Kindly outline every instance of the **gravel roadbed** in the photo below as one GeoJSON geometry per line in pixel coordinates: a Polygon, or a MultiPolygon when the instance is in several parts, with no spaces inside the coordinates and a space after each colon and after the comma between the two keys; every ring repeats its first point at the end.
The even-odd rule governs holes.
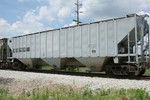
{"type": "Polygon", "coordinates": [[[36,73],[26,72],[12,71],[4,70],[0,70],[0,85],[4,85],[9,87],[10,92],[14,93],[21,92],[23,89],[30,90],[34,88],[48,86],[52,84],[56,84],[71,85],[77,87],[82,87],[86,86],[92,89],[92,90],[103,89],[108,89],[113,88],[117,89],[122,88],[127,89],[131,88],[140,89],[146,89],[146,91],[150,92],[150,80],[142,80],[118,79],[108,78],[92,77],[74,76],[64,75],[48,74],[36,73]]]}

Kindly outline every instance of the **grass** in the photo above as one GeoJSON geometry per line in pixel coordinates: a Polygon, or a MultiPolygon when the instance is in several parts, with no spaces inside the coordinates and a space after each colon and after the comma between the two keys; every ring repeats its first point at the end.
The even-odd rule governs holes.
{"type": "Polygon", "coordinates": [[[9,93],[8,89],[0,88],[0,100],[150,100],[150,97],[149,93],[144,90],[140,89],[123,89],[115,90],[117,89],[100,90],[96,90],[94,91],[90,89],[85,87],[83,88],[74,88],[71,86],[60,85],[56,85],[51,88],[45,88],[41,89],[37,88],[38,89],[34,89],[31,91],[27,91],[23,90],[23,91],[18,97],[14,97],[11,95],[9,93]]]}
{"type": "Polygon", "coordinates": [[[150,68],[148,69],[146,69],[146,71],[144,75],[146,75],[150,76],[150,68]]]}
{"type": "Polygon", "coordinates": [[[8,91],[9,90],[3,87],[0,87],[0,100],[13,100],[13,96],[10,95],[8,91]]]}
{"type": "Polygon", "coordinates": [[[53,69],[53,67],[49,66],[44,66],[40,68],[43,70],[49,70],[53,69]]]}
{"type": "Polygon", "coordinates": [[[50,70],[55,69],[53,67],[49,66],[40,66],[39,69],[42,70],[50,70]]]}
{"type": "MultiPolygon", "coordinates": [[[[85,67],[76,67],[70,66],[66,68],[66,71],[70,71],[74,72],[77,71],[82,72],[86,72],[87,70],[91,70],[89,68],[85,67]]],[[[39,66],[39,68],[37,69],[42,70],[51,70],[55,69],[51,66],[39,66]]],[[[63,69],[62,71],[64,71],[63,69]]]]}

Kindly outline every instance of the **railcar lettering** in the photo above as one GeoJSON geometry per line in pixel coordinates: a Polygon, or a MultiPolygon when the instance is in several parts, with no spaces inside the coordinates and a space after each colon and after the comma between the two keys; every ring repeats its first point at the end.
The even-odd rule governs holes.
{"type": "Polygon", "coordinates": [[[19,48],[13,49],[13,53],[22,52],[29,52],[30,51],[30,47],[22,47],[24,48],[19,48]]]}

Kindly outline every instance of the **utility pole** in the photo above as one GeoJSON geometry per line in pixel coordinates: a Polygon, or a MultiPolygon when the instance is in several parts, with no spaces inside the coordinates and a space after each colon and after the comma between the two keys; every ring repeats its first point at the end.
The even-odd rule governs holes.
{"type": "Polygon", "coordinates": [[[78,26],[81,22],[80,21],[79,14],[83,12],[79,12],[79,8],[83,5],[78,3],[80,2],[77,0],[76,4],[75,2],[76,8],[77,8],[75,12],[76,12],[76,15],[77,19],[76,20],[72,20],[75,21],[77,24],[78,26]]]}

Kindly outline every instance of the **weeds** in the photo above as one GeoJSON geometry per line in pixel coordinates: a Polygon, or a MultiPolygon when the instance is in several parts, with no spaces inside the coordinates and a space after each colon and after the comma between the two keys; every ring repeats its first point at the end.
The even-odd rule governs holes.
{"type": "Polygon", "coordinates": [[[85,87],[83,88],[74,88],[71,86],[60,85],[56,85],[52,88],[45,88],[41,89],[37,88],[38,89],[34,89],[31,91],[27,91],[23,90],[21,94],[17,97],[14,97],[10,95],[8,89],[2,88],[0,88],[0,100],[150,100],[150,96],[149,93],[142,89],[121,89],[117,90],[113,89],[103,90],[96,90],[94,91],[90,89],[85,87]]]}
{"type": "Polygon", "coordinates": [[[8,89],[3,88],[5,87],[0,87],[0,100],[13,100],[13,97],[8,93],[8,89]]]}

